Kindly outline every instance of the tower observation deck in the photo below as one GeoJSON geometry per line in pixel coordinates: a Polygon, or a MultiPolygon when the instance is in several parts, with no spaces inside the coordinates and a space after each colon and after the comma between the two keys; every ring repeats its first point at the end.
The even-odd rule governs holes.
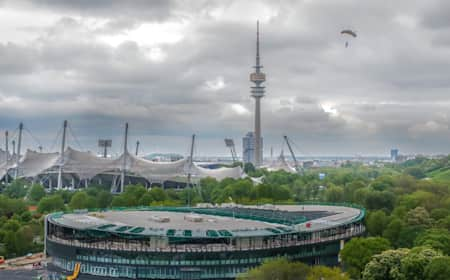
{"type": "Polygon", "coordinates": [[[254,83],[254,86],[251,87],[251,95],[255,100],[255,126],[254,131],[255,135],[254,164],[257,168],[262,165],[262,157],[263,153],[262,150],[261,129],[261,125],[260,100],[264,95],[265,91],[265,87],[261,85],[266,79],[265,74],[260,70],[264,67],[260,63],[259,40],[259,20],[257,23],[256,56],[256,62],[254,67],[255,71],[250,74],[250,81],[254,83]]]}

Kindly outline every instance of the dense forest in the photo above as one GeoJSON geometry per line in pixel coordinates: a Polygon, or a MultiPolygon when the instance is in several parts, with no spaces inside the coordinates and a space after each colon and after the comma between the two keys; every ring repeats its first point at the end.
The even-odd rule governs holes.
{"type": "Polygon", "coordinates": [[[200,202],[214,203],[231,202],[245,204],[294,203],[313,201],[348,202],[362,205],[367,211],[365,222],[367,230],[366,236],[352,239],[341,252],[342,266],[337,268],[317,267],[311,268],[303,264],[281,259],[266,263],[242,276],[243,279],[273,279],[268,277],[275,275],[280,279],[363,279],[367,280],[390,279],[449,279],[450,270],[450,157],[431,159],[419,157],[401,164],[380,164],[372,166],[349,162],[338,168],[324,168],[308,170],[303,175],[255,170],[250,166],[245,166],[248,173],[255,177],[263,176],[262,184],[254,184],[250,178],[237,180],[227,179],[219,182],[209,178],[201,180],[198,186],[182,190],[166,189],[155,187],[149,190],[140,185],[129,185],[121,195],[113,195],[104,187],[94,186],[74,192],[64,191],[46,192],[42,186],[19,180],[0,187],[0,255],[12,257],[43,250],[43,215],[50,212],[74,209],[168,205],[173,206],[195,205],[200,202]],[[320,179],[319,173],[326,174],[325,178],[320,179]]]}

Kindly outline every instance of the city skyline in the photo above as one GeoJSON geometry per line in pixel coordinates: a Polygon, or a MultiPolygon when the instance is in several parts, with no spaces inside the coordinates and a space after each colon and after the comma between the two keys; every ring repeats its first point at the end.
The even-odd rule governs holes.
{"type": "Polygon", "coordinates": [[[254,27],[258,18],[264,28],[264,38],[261,47],[269,74],[266,84],[270,91],[262,107],[265,156],[269,156],[270,146],[278,155],[283,143],[282,135],[286,134],[299,145],[298,155],[388,155],[391,147],[398,147],[401,153],[421,153],[434,154],[450,152],[450,138],[448,108],[450,101],[447,74],[450,63],[448,56],[449,47],[448,12],[450,8],[445,1],[431,1],[425,5],[419,1],[398,1],[394,4],[378,3],[311,1],[261,2],[250,4],[245,1],[221,2],[197,2],[189,6],[180,1],[138,1],[125,5],[114,1],[108,4],[83,2],[59,1],[50,5],[50,1],[1,1],[0,22],[3,37],[0,42],[0,136],[8,129],[12,135],[21,120],[35,137],[25,134],[23,151],[27,148],[37,149],[39,141],[47,152],[66,118],[77,136],[69,145],[95,151],[98,138],[113,139],[112,152],[120,151],[124,122],[130,122],[129,150],[133,150],[134,143],[139,139],[142,153],[167,152],[188,154],[190,134],[198,134],[196,155],[229,155],[222,139],[233,137],[240,155],[240,140],[253,126],[254,103],[248,92],[248,69],[254,62],[254,27]],[[345,40],[339,32],[344,28],[355,29],[359,36],[345,48],[345,40]]]}

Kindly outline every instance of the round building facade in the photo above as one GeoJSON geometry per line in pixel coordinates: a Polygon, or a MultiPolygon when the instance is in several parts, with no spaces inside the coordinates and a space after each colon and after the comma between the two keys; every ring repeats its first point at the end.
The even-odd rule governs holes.
{"type": "Polygon", "coordinates": [[[45,223],[45,250],[55,266],[71,272],[77,263],[81,263],[81,275],[85,274],[108,278],[131,279],[234,279],[237,275],[266,261],[279,257],[285,257],[291,260],[297,260],[310,264],[335,265],[339,263],[339,252],[350,238],[363,234],[365,230],[362,223],[365,213],[364,209],[349,205],[317,205],[306,204],[300,205],[204,207],[153,207],[112,209],[97,211],[78,211],[67,213],[54,213],[47,216],[45,223]]]}

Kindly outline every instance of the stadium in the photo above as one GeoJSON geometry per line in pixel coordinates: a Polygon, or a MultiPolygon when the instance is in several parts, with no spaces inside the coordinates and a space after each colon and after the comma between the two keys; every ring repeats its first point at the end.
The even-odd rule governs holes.
{"type": "Polygon", "coordinates": [[[45,252],[51,259],[52,264],[66,271],[72,271],[81,264],[81,275],[97,278],[136,279],[234,279],[237,275],[270,259],[281,257],[304,262],[308,264],[337,265],[339,261],[339,253],[346,241],[355,236],[363,235],[365,229],[361,221],[365,215],[365,209],[353,205],[321,204],[246,206],[230,204],[215,206],[205,204],[194,207],[156,207],[126,208],[90,211],[82,210],[49,214],[45,221],[45,252]]]}

